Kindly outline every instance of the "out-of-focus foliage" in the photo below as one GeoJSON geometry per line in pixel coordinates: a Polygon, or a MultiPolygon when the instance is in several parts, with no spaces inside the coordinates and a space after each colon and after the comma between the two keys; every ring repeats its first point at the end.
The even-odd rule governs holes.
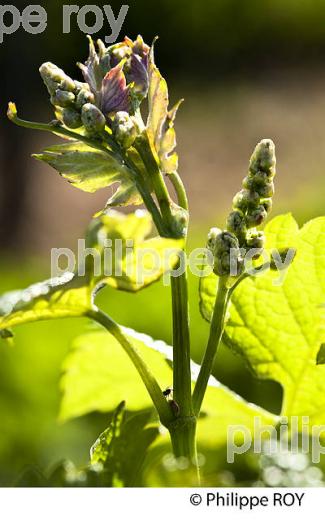
{"type": "Polygon", "coordinates": [[[183,241],[158,237],[145,240],[152,228],[152,222],[149,213],[142,211],[138,211],[133,214],[125,215],[116,211],[102,214],[90,224],[85,241],[98,255],[98,263],[91,255],[91,260],[84,258],[84,265],[80,262],[76,273],[69,272],[49,280],[31,285],[27,289],[9,292],[0,297],[0,331],[4,340],[12,334],[7,330],[14,326],[41,320],[85,316],[94,306],[93,302],[96,292],[107,284],[119,289],[134,292],[147,286],[156,281],[177,262],[177,252],[183,241]],[[108,240],[115,241],[108,262],[105,254],[105,248],[108,240]],[[132,235],[132,248],[128,248],[128,240],[132,235]],[[114,248],[120,247],[118,258],[114,248]],[[146,254],[138,255],[140,249],[146,254]],[[166,261],[166,251],[168,251],[168,261],[166,261]],[[153,251],[156,255],[152,256],[153,251]]]}
{"type": "MultiPolygon", "coordinates": [[[[84,335],[75,341],[73,350],[64,363],[65,372],[62,382],[63,398],[61,412],[61,418],[65,420],[94,411],[108,412],[115,408],[118,402],[124,397],[129,410],[140,410],[151,406],[151,402],[143,384],[130,361],[115,340],[105,332],[98,331],[84,335]]],[[[275,424],[277,417],[249,404],[211,377],[203,405],[203,413],[198,424],[198,440],[199,446],[208,447],[216,449],[225,444],[227,436],[227,428],[229,424],[243,424],[248,430],[253,431],[254,416],[260,417],[261,422],[265,424],[275,424]]],[[[161,341],[156,341],[144,334],[137,334],[129,328],[123,331],[131,341],[160,384],[162,388],[167,388],[172,380],[171,362],[172,358],[172,348],[161,341]]],[[[192,364],[193,380],[198,372],[198,366],[192,364]]],[[[169,446],[169,441],[165,435],[162,441],[169,446]]]]}

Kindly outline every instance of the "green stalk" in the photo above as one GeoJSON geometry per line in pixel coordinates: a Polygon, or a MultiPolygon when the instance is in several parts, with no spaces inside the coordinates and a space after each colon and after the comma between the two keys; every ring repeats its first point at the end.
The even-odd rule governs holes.
{"type": "MultiPolygon", "coordinates": [[[[197,469],[196,440],[196,418],[193,412],[191,392],[190,341],[188,297],[187,275],[186,271],[179,276],[171,278],[173,318],[173,398],[179,408],[179,414],[169,426],[169,430],[175,456],[178,457],[182,456],[188,458],[197,469]]],[[[163,219],[168,228],[167,236],[173,236],[173,216],[171,208],[171,200],[163,177],[158,166],[157,161],[152,152],[149,141],[145,136],[137,140],[135,146],[152,181],[163,219]]],[[[188,204],[185,190],[179,178],[175,175],[173,179],[177,189],[177,193],[181,205],[187,209],[188,204]]],[[[185,258],[185,252],[182,251],[177,268],[182,264],[185,258]]]]}
{"type": "Polygon", "coordinates": [[[196,473],[197,485],[200,485],[200,473],[198,464],[196,440],[196,432],[197,420],[193,415],[192,417],[180,418],[170,424],[169,429],[174,455],[176,458],[185,457],[190,461],[191,465],[190,469],[194,469],[195,473],[196,473]]]}
{"type": "MultiPolygon", "coordinates": [[[[191,372],[189,316],[187,276],[186,270],[178,276],[171,276],[172,301],[173,323],[173,391],[174,399],[178,405],[181,417],[189,417],[193,415],[191,392],[191,372]]],[[[176,269],[183,265],[186,260],[185,253],[186,252],[182,251],[182,257],[180,258],[176,269]]]]}
{"type": "Polygon", "coordinates": [[[179,206],[188,211],[189,207],[188,200],[185,188],[183,183],[178,173],[176,172],[169,174],[168,176],[174,188],[176,193],[179,206]]]}
{"type": "Polygon", "coordinates": [[[10,120],[18,126],[26,128],[49,132],[52,133],[84,142],[89,146],[93,148],[107,153],[112,154],[109,150],[98,141],[91,140],[85,136],[69,130],[65,128],[55,121],[48,124],[22,120],[17,115],[16,107],[14,103],[10,103],[7,115],[10,120]]]}
{"type": "Polygon", "coordinates": [[[192,416],[187,418],[180,418],[172,423],[169,428],[173,449],[175,457],[185,457],[190,459],[195,465],[196,451],[196,418],[192,416]]]}
{"type": "Polygon", "coordinates": [[[221,341],[222,335],[224,330],[229,290],[226,285],[226,280],[220,277],[216,299],[212,318],[208,343],[193,394],[193,406],[195,415],[198,416],[200,412],[201,407],[207,387],[209,378],[212,372],[213,366],[217,351],[221,341]]]}
{"type": "Polygon", "coordinates": [[[137,167],[135,163],[125,153],[123,158],[125,162],[129,167],[131,169],[136,172],[136,180],[135,180],[137,188],[143,200],[144,204],[152,216],[153,220],[158,232],[161,236],[165,236],[166,232],[161,214],[158,209],[152,196],[149,190],[147,189],[145,180],[141,172],[137,167]]]}
{"type": "Polygon", "coordinates": [[[168,402],[167,402],[157,381],[132,344],[126,337],[117,323],[113,321],[110,317],[100,310],[96,308],[88,312],[87,316],[103,326],[109,333],[113,335],[120,344],[133,363],[144,383],[155,407],[159,415],[160,421],[167,429],[174,418],[171,408],[168,402]]]}
{"type": "Polygon", "coordinates": [[[173,220],[171,208],[171,200],[161,172],[156,159],[153,154],[148,140],[145,135],[136,139],[134,145],[139,154],[152,181],[153,186],[161,212],[163,218],[171,229],[173,220]]]}

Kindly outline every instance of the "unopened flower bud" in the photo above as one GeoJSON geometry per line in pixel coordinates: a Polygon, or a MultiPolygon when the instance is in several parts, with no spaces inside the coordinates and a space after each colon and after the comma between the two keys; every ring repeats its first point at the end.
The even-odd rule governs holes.
{"type": "Polygon", "coordinates": [[[230,253],[223,253],[220,257],[215,259],[214,268],[214,273],[219,276],[232,276],[237,277],[242,273],[243,269],[243,260],[241,256],[239,250],[232,249],[230,253]]]}
{"type": "Polygon", "coordinates": [[[254,151],[250,160],[250,164],[249,169],[252,173],[256,173],[260,171],[267,173],[271,176],[274,175],[276,163],[275,152],[275,147],[273,141],[269,139],[264,139],[259,143],[258,143],[254,151]]]}
{"type": "Polygon", "coordinates": [[[64,71],[55,65],[49,62],[42,64],[39,70],[42,78],[50,94],[50,95],[54,95],[57,89],[60,89],[64,91],[75,92],[75,83],[70,77],[66,75],[64,71]]]}
{"type": "Polygon", "coordinates": [[[260,171],[255,174],[251,173],[244,179],[243,184],[244,188],[248,189],[249,191],[258,193],[259,196],[263,198],[268,198],[274,196],[274,184],[272,180],[270,180],[266,173],[260,171]]]}
{"type": "Polygon", "coordinates": [[[239,271],[243,268],[241,267],[242,261],[240,254],[239,243],[236,237],[228,231],[222,231],[217,228],[212,228],[208,235],[207,247],[212,253],[214,257],[214,273],[220,276],[225,276],[230,275],[237,276],[239,271]]]}
{"type": "Polygon", "coordinates": [[[182,237],[186,236],[188,227],[189,217],[188,211],[182,208],[177,205],[172,206],[173,222],[173,231],[176,237],[182,237]]]}
{"type": "Polygon", "coordinates": [[[231,233],[227,231],[222,231],[217,228],[212,228],[209,233],[208,238],[208,248],[213,252],[214,256],[218,256],[224,253],[229,253],[230,249],[240,247],[237,238],[231,233]]]}
{"type": "Polygon", "coordinates": [[[216,227],[212,228],[211,228],[208,234],[207,243],[207,248],[213,253],[214,253],[216,241],[218,236],[222,233],[222,232],[223,231],[216,227]]]}
{"type": "Polygon", "coordinates": [[[272,198],[274,194],[275,190],[274,183],[273,181],[268,181],[270,182],[267,182],[263,185],[259,186],[256,191],[260,196],[262,198],[272,198]]]}
{"type": "Polygon", "coordinates": [[[75,129],[81,127],[82,125],[81,117],[79,112],[72,108],[65,108],[62,112],[62,116],[63,122],[68,128],[75,129]]]}
{"type": "Polygon", "coordinates": [[[88,103],[82,107],[82,111],[81,116],[82,122],[87,132],[92,133],[96,133],[101,132],[105,129],[106,121],[105,117],[99,109],[95,105],[88,103]]]}
{"type": "Polygon", "coordinates": [[[246,235],[247,230],[245,217],[243,213],[239,210],[235,210],[230,213],[227,219],[227,230],[235,234],[239,241],[239,242],[243,241],[246,235]]]}
{"type": "Polygon", "coordinates": [[[76,103],[76,108],[81,109],[84,105],[88,103],[92,103],[92,105],[95,101],[95,98],[93,93],[88,89],[82,88],[79,92],[77,96],[76,103]]]}
{"type": "Polygon", "coordinates": [[[219,276],[224,276],[230,273],[230,254],[228,253],[223,253],[220,257],[216,258],[214,262],[214,273],[219,276]]]}
{"type": "Polygon", "coordinates": [[[244,212],[248,210],[250,208],[256,207],[259,203],[259,196],[256,192],[252,192],[247,189],[244,189],[237,193],[233,200],[233,207],[244,212]]]}
{"type": "Polygon", "coordinates": [[[89,87],[87,83],[84,83],[76,80],[74,81],[75,87],[75,89],[77,94],[82,90],[84,89],[89,90],[89,87]]]}
{"type": "Polygon", "coordinates": [[[263,205],[260,205],[246,216],[246,219],[247,227],[250,228],[254,227],[259,226],[265,221],[267,217],[267,213],[263,205]]]}
{"type": "Polygon", "coordinates": [[[128,113],[123,111],[120,111],[116,113],[113,123],[113,134],[117,142],[122,148],[127,149],[131,147],[135,140],[137,135],[137,128],[133,119],[128,113]]]}
{"type": "Polygon", "coordinates": [[[65,91],[58,89],[55,93],[51,98],[51,102],[54,106],[58,106],[64,108],[66,108],[74,104],[75,99],[75,95],[71,92],[65,91]]]}

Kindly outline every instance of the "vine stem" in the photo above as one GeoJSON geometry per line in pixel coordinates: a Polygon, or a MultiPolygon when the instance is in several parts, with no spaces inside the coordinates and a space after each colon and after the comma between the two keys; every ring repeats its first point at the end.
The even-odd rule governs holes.
{"type": "Polygon", "coordinates": [[[168,176],[173,186],[177,196],[179,206],[188,211],[189,207],[188,200],[185,188],[183,183],[178,173],[174,172],[168,175],[168,176]]]}
{"type": "Polygon", "coordinates": [[[186,260],[186,253],[182,250],[178,263],[177,268],[183,271],[177,276],[171,276],[172,303],[173,321],[173,392],[174,398],[179,408],[181,416],[189,417],[193,415],[191,392],[191,369],[190,346],[189,312],[188,297],[187,274],[184,267],[186,260]]]}
{"type": "Polygon", "coordinates": [[[212,372],[213,365],[218,348],[220,344],[224,329],[227,306],[229,301],[228,297],[229,291],[226,284],[226,280],[221,276],[219,279],[218,289],[213,314],[211,324],[209,338],[203,360],[193,393],[193,406],[195,415],[198,416],[200,412],[205,393],[208,385],[209,378],[212,372]]]}
{"type": "MultiPolygon", "coordinates": [[[[196,444],[196,417],[193,412],[192,399],[191,372],[189,316],[188,293],[187,274],[184,265],[186,266],[186,252],[182,250],[175,270],[181,269],[180,275],[171,277],[173,325],[173,399],[177,406],[178,414],[168,427],[175,457],[186,457],[192,464],[196,470],[199,483],[199,474],[196,444]]],[[[144,135],[136,141],[135,146],[151,179],[163,220],[167,228],[160,236],[174,237],[175,229],[170,196],[166,186],[164,178],[160,170],[157,159],[154,154],[147,135],[144,135]]],[[[176,173],[171,179],[175,188],[179,204],[187,210],[188,204],[185,189],[178,175],[176,173]]]]}
{"type": "MultiPolygon", "coordinates": [[[[150,175],[155,193],[162,215],[169,227],[172,228],[173,221],[173,217],[171,209],[171,200],[163,177],[158,164],[157,159],[154,155],[148,139],[147,135],[143,135],[138,137],[134,145],[140,156],[146,169],[150,175]]],[[[170,229],[168,235],[172,234],[172,230],[170,229]]]]}
{"type": "Polygon", "coordinates": [[[159,416],[161,423],[168,429],[174,418],[171,408],[168,402],[167,402],[157,381],[135,348],[122,331],[119,325],[106,314],[99,309],[95,307],[87,313],[87,316],[101,325],[118,341],[129,357],[137,370],[142,380],[145,385],[159,416]]]}
{"type": "Polygon", "coordinates": [[[82,135],[75,132],[69,130],[60,125],[60,123],[56,121],[49,123],[40,123],[29,121],[23,120],[18,117],[17,112],[16,105],[10,101],[7,114],[9,119],[15,124],[22,127],[32,129],[49,132],[66,137],[84,142],[89,146],[93,148],[108,153],[109,155],[113,155],[109,150],[98,141],[94,141],[82,135]]]}
{"type": "MultiPolygon", "coordinates": [[[[196,433],[197,419],[193,412],[192,397],[190,342],[188,292],[187,275],[186,270],[182,270],[181,274],[175,277],[171,277],[172,301],[173,323],[173,398],[178,407],[179,413],[178,417],[170,424],[169,431],[175,457],[185,457],[189,460],[196,471],[198,486],[200,483],[200,475],[197,456],[196,433]]],[[[182,256],[179,261],[178,267],[182,267],[186,253],[182,250],[182,256]]]]}

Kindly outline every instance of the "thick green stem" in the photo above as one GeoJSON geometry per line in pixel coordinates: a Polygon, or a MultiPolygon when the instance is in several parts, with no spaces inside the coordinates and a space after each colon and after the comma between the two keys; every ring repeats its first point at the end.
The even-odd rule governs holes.
{"type": "Polygon", "coordinates": [[[147,209],[150,213],[157,230],[160,235],[164,234],[165,232],[161,216],[159,211],[150,193],[146,189],[144,185],[140,182],[136,180],[136,185],[139,192],[147,209]]]}
{"type": "Polygon", "coordinates": [[[196,476],[196,481],[197,485],[200,485],[200,476],[197,453],[196,433],[197,419],[193,415],[192,417],[182,418],[178,418],[170,425],[169,430],[174,456],[178,458],[184,457],[189,460],[191,465],[189,469],[194,469],[196,476]]]}
{"type": "Polygon", "coordinates": [[[104,327],[109,333],[113,335],[120,344],[130,358],[142,379],[145,385],[159,416],[161,423],[168,428],[170,423],[174,420],[174,417],[171,408],[166,400],[158,383],[132,344],[124,334],[118,324],[115,322],[107,315],[98,309],[94,308],[93,310],[88,312],[88,316],[104,327]]]}
{"type": "Polygon", "coordinates": [[[173,447],[174,454],[176,457],[180,457],[184,456],[192,460],[196,453],[196,417],[191,417],[182,419],[182,418],[176,420],[170,425],[169,430],[173,447]]]}
{"type": "Polygon", "coordinates": [[[139,192],[142,197],[144,204],[151,215],[158,232],[161,236],[165,236],[166,232],[162,217],[150,192],[147,188],[146,184],[146,180],[143,176],[140,170],[139,170],[134,162],[126,153],[123,158],[125,162],[132,170],[136,172],[136,185],[139,192]]]}
{"type": "Polygon", "coordinates": [[[219,282],[217,295],[212,318],[209,339],[203,360],[193,394],[193,409],[197,417],[199,414],[210,376],[211,375],[215,358],[222,336],[224,330],[226,313],[228,301],[228,295],[229,291],[223,278],[219,278],[219,282]]]}
{"type": "Polygon", "coordinates": [[[188,297],[187,276],[186,272],[183,268],[186,261],[186,255],[183,250],[176,269],[181,269],[181,273],[177,276],[171,276],[173,319],[173,391],[174,399],[179,407],[181,417],[187,417],[193,414],[191,393],[191,371],[189,315],[188,297]]]}

